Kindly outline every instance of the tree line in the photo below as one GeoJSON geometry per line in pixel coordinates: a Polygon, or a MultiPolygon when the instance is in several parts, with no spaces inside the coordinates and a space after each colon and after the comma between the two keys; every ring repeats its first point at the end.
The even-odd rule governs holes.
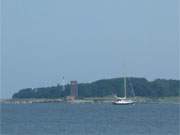
{"type": "MultiPolygon", "coordinates": [[[[128,78],[127,79],[127,96],[131,97],[132,96],[154,97],[162,97],[175,96],[179,96],[180,92],[180,80],[157,79],[153,81],[148,81],[147,79],[143,78],[136,78],[130,77],[128,78]]],[[[78,84],[78,94],[79,98],[88,97],[103,97],[112,95],[123,96],[124,94],[124,87],[123,78],[114,78],[112,79],[106,79],[100,80],[90,83],[82,83],[78,84]]],[[[12,98],[62,98],[70,95],[70,90],[71,88],[69,83],[65,87],[65,91],[63,91],[63,87],[59,85],[50,87],[34,88],[35,89],[30,88],[27,88],[20,90],[17,93],[13,94],[12,98]]]]}

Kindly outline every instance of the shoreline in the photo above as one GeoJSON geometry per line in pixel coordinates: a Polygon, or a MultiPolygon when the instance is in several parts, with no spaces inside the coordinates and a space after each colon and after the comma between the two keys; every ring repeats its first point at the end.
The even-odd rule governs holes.
{"type": "MultiPolygon", "coordinates": [[[[0,99],[0,104],[27,104],[44,103],[78,103],[76,104],[81,103],[111,103],[111,102],[116,99],[112,97],[91,97],[87,98],[84,98],[72,100],[67,100],[62,98],[54,99],[48,99],[44,98],[40,99],[0,99]]],[[[129,98],[133,100],[134,100],[138,103],[176,103],[180,104],[180,96],[175,97],[145,97],[141,97],[129,98]]]]}

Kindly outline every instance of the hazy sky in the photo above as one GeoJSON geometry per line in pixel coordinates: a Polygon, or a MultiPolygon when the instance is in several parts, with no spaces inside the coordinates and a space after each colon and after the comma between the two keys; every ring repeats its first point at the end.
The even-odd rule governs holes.
{"type": "Polygon", "coordinates": [[[80,82],[89,82],[104,78],[112,78],[122,76],[124,71],[129,76],[140,77],[144,77],[151,80],[158,78],[171,78],[175,79],[179,78],[178,65],[179,60],[178,13],[178,0],[2,0],[2,15],[1,17],[3,21],[2,26],[1,46],[2,52],[2,83],[1,96],[5,98],[11,97],[13,93],[23,88],[34,87],[52,86],[61,81],[62,76],[65,76],[66,82],[76,79],[80,82]]]}

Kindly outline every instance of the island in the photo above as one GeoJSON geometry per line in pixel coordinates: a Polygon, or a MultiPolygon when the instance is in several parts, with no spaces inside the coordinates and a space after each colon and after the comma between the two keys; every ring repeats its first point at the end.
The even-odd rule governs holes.
{"type": "MultiPolygon", "coordinates": [[[[136,97],[136,100],[140,102],[155,101],[166,101],[170,100],[172,101],[179,102],[180,100],[180,80],[164,79],[158,79],[151,81],[146,80],[148,79],[142,78],[132,77],[128,77],[127,80],[127,89],[128,89],[127,93],[128,97],[132,98],[136,97]]],[[[113,78],[111,79],[105,79],[99,80],[89,83],[81,83],[77,84],[78,86],[78,96],[76,102],[109,102],[113,100],[114,99],[114,95],[121,97],[124,93],[123,92],[123,78],[113,78]]],[[[65,85],[65,89],[60,85],[48,87],[36,88],[27,88],[19,90],[17,93],[13,94],[12,99],[10,100],[6,100],[6,102],[16,101],[18,103],[36,103],[57,102],[67,102],[67,98],[70,94],[71,90],[71,86],[72,85],[69,84],[65,85]]]]}

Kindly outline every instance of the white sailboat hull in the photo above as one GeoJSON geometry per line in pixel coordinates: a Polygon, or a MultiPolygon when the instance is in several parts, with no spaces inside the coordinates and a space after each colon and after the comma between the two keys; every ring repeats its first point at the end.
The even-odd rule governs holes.
{"type": "Polygon", "coordinates": [[[127,100],[123,99],[121,100],[117,100],[112,102],[113,104],[118,105],[127,105],[134,104],[136,102],[132,100],[127,100]]]}

